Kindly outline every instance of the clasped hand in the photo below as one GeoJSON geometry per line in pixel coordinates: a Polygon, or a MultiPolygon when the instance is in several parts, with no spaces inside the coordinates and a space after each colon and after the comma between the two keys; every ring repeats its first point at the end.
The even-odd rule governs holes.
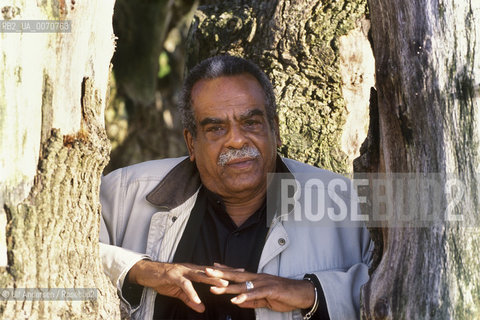
{"type": "Polygon", "coordinates": [[[314,288],[310,282],[302,280],[294,280],[271,275],[246,272],[242,269],[233,268],[215,263],[213,267],[200,266],[191,264],[181,264],[154,262],[146,260],[141,260],[130,269],[128,281],[152,288],[160,294],[180,299],[188,306],[197,312],[203,312],[205,308],[194,288],[192,282],[198,282],[211,285],[210,291],[214,294],[236,294],[230,301],[242,308],[268,308],[275,311],[284,312],[293,310],[310,308],[314,301],[314,288]],[[246,287],[246,281],[251,281],[254,287],[248,291],[246,287]]]}

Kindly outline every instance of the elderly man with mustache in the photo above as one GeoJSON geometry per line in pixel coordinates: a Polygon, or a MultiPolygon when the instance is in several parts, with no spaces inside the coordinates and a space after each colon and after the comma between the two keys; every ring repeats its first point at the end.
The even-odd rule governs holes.
{"type": "MultiPolygon", "coordinates": [[[[345,186],[348,180],[338,175],[279,156],[276,149],[281,145],[275,99],[272,87],[266,75],[253,63],[238,57],[218,56],[203,61],[191,70],[185,81],[180,106],[189,157],[151,161],[117,170],[103,178],[101,189],[102,215],[101,236],[101,253],[105,271],[117,288],[125,310],[134,319],[341,319],[355,319],[359,317],[360,286],[368,280],[368,266],[372,249],[367,230],[359,223],[342,224],[331,217],[322,223],[305,218],[304,209],[311,207],[294,197],[293,209],[279,210],[285,194],[274,191],[273,201],[267,200],[267,189],[280,190],[270,174],[286,175],[297,181],[297,193],[306,192],[305,175],[316,179],[317,186],[336,179],[345,186]]],[[[322,207],[357,209],[356,196],[333,188],[327,189],[328,196],[318,200],[322,207]]]]}

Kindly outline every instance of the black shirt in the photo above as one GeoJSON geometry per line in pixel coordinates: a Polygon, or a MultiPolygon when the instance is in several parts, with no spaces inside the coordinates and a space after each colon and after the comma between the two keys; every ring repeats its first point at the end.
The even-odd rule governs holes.
{"type": "MultiPolygon", "coordinates": [[[[199,265],[211,266],[216,262],[233,267],[245,268],[248,272],[256,272],[268,230],[266,222],[266,208],[265,203],[241,225],[237,226],[227,213],[222,199],[202,186],[185,231],[181,239],[173,261],[178,263],[187,262],[199,265]]],[[[154,319],[220,319],[224,320],[237,319],[255,319],[255,314],[253,309],[240,308],[229,301],[235,295],[214,295],[209,291],[210,285],[194,283],[194,287],[205,306],[205,312],[197,313],[179,300],[161,296],[157,296],[155,308],[154,319]]]]}

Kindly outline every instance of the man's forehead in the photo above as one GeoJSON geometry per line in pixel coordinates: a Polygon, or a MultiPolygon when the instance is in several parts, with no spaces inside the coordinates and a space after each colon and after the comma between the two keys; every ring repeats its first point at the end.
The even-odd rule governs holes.
{"type": "Polygon", "coordinates": [[[222,77],[211,79],[204,79],[197,82],[192,89],[192,104],[195,114],[201,118],[205,116],[231,117],[235,116],[237,117],[249,115],[257,115],[265,113],[265,105],[266,101],[263,89],[255,78],[248,74],[241,74],[241,75],[222,77]]]}
{"type": "Polygon", "coordinates": [[[243,86],[245,89],[248,88],[252,90],[261,92],[262,96],[265,96],[265,93],[259,81],[252,75],[248,73],[240,73],[242,74],[220,76],[215,78],[207,78],[201,79],[195,82],[191,90],[191,97],[192,99],[199,94],[205,90],[209,89],[220,90],[226,85],[230,85],[243,86]]]}
{"type": "Polygon", "coordinates": [[[202,124],[222,122],[232,120],[243,120],[258,116],[265,116],[265,111],[261,108],[252,108],[245,110],[231,110],[230,112],[218,113],[202,113],[199,115],[197,120],[202,124]]]}

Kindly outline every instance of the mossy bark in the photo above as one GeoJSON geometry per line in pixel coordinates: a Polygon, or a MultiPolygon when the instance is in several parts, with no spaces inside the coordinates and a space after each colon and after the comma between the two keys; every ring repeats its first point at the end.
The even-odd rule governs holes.
{"type": "MultiPolygon", "coordinates": [[[[390,173],[401,172],[434,173],[443,178],[440,182],[445,190],[441,200],[450,205],[455,204],[450,197],[453,191],[448,186],[448,179],[454,176],[463,188],[463,197],[454,207],[453,213],[464,217],[464,221],[454,222],[446,218],[423,228],[397,228],[383,229],[383,258],[367,284],[363,289],[363,318],[369,319],[480,319],[480,234],[478,173],[480,166],[480,92],[479,88],[480,78],[480,5],[473,1],[448,2],[431,0],[420,3],[390,0],[369,0],[372,23],[372,32],[377,74],[379,137],[378,156],[373,156],[379,171],[390,173]]],[[[434,208],[433,199],[425,199],[427,207],[434,208]]],[[[400,210],[394,209],[395,217],[403,214],[400,210]]]]}
{"type": "Polygon", "coordinates": [[[110,149],[104,126],[104,115],[110,59],[113,53],[114,41],[112,26],[113,1],[45,1],[41,2],[22,2],[15,18],[45,20],[58,19],[71,21],[71,33],[0,34],[0,62],[3,71],[0,77],[0,172],[1,176],[0,199],[0,214],[6,218],[6,234],[2,241],[6,246],[7,260],[0,270],[0,288],[97,288],[97,299],[47,301],[41,298],[30,300],[26,297],[13,299],[2,292],[0,303],[0,319],[112,319],[120,317],[119,302],[115,289],[104,273],[100,259],[98,242],[101,209],[98,196],[101,173],[107,162],[110,149]]]}
{"type": "MultiPolygon", "coordinates": [[[[280,131],[283,141],[280,152],[285,156],[338,172],[351,172],[351,161],[341,147],[342,136],[348,113],[342,91],[342,78],[340,72],[340,64],[339,39],[358,27],[359,23],[366,13],[366,1],[298,1],[292,2],[281,0],[277,1],[224,1],[200,7],[196,14],[190,33],[187,64],[188,69],[201,60],[213,55],[225,53],[246,57],[257,63],[269,76],[275,89],[279,109],[280,131]]],[[[368,95],[362,109],[366,111],[368,104],[368,95]]],[[[369,113],[365,113],[365,117],[357,121],[366,121],[369,113]]]]}

